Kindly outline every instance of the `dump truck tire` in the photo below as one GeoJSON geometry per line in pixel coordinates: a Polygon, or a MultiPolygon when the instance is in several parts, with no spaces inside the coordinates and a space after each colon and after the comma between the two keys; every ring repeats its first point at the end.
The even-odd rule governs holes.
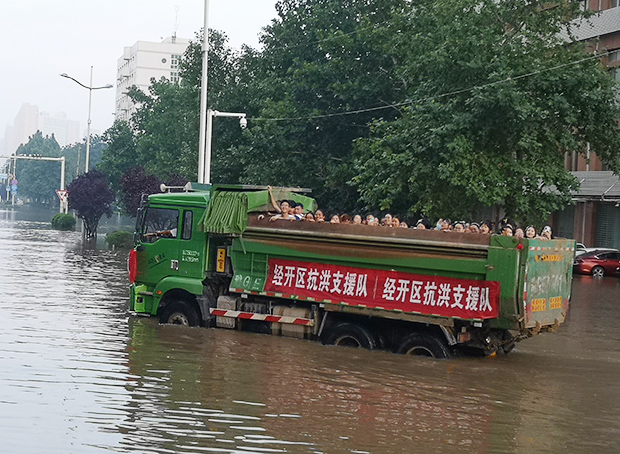
{"type": "Polygon", "coordinates": [[[323,344],[333,345],[356,348],[364,348],[369,350],[373,350],[377,348],[377,341],[371,332],[364,326],[348,322],[342,322],[331,327],[327,332],[323,338],[323,344]]]}
{"type": "Polygon", "coordinates": [[[200,317],[197,310],[185,301],[177,300],[176,301],[172,301],[166,305],[161,314],[160,319],[160,323],[165,324],[172,324],[190,326],[199,326],[200,322],[200,317]]]}
{"type": "Polygon", "coordinates": [[[397,349],[397,353],[402,354],[409,355],[430,357],[440,359],[445,359],[450,357],[451,353],[446,342],[443,341],[434,335],[423,333],[414,333],[405,337],[400,343],[397,349]]]}

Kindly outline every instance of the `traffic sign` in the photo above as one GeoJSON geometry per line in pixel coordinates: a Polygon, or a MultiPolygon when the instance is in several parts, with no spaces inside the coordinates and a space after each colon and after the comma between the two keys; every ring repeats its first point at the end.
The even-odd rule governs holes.
{"type": "Polygon", "coordinates": [[[61,202],[65,202],[68,198],[68,190],[56,190],[56,192],[61,202]]]}

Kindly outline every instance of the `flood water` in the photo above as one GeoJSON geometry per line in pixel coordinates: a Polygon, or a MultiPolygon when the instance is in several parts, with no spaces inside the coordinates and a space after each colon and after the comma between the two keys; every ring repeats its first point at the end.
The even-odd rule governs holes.
{"type": "Polygon", "coordinates": [[[223,330],[158,325],[154,320],[129,317],[125,252],[82,247],[80,233],[51,231],[47,219],[36,221],[18,213],[0,210],[0,317],[0,452],[13,453],[344,453],[563,453],[620,452],[620,282],[615,278],[575,277],[569,320],[556,332],[521,342],[509,355],[486,358],[462,358],[445,361],[326,346],[314,342],[223,330]]]}

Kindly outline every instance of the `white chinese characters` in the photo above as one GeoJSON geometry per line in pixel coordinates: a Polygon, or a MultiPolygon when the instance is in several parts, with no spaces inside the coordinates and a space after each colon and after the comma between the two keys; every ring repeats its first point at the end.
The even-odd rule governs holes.
{"type": "Polygon", "coordinates": [[[366,297],[368,293],[367,285],[368,279],[368,274],[349,272],[343,273],[339,271],[333,272],[329,269],[308,268],[295,266],[275,264],[271,281],[273,285],[280,287],[297,288],[312,291],[326,292],[336,295],[344,295],[354,297],[366,297]]]}
{"type": "Polygon", "coordinates": [[[270,275],[268,287],[272,291],[295,294],[301,297],[347,304],[359,304],[365,307],[375,307],[385,309],[453,316],[457,314],[464,317],[487,318],[496,313],[499,295],[499,288],[496,282],[445,278],[440,276],[423,276],[400,272],[333,266],[335,265],[285,261],[279,262],[275,261],[270,275]]]}
{"type": "Polygon", "coordinates": [[[399,279],[387,277],[384,283],[382,297],[385,301],[418,304],[429,306],[464,309],[469,311],[484,312],[493,312],[489,297],[489,287],[468,285],[464,288],[461,284],[455,285],[444,282],[437,282],[433,280],[422,281],[416,280],[399,279]]]}

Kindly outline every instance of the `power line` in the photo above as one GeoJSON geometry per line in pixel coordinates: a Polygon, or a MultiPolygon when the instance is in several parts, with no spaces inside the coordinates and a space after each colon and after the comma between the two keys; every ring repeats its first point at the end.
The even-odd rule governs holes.
{"type": "Polygon", "coordinates": [[[396,109],[406,106],[460,94],[501,84],[531,77],[547,72],[553,71],[594,59],[599,59],[610,54],[610,50],[603,53],[597,54],[578,60],[535,71],[525,74],[507,78],[500,80],[468,88],[457,90],[447,93],[431,96],[417,100],[411,100],[387,105],[334,113],[311,116],[274,118],[256,117],[247,117],[251,121],[292,121],[309,120],[351,115],[376,111],[387,109],[396,109]]]}

